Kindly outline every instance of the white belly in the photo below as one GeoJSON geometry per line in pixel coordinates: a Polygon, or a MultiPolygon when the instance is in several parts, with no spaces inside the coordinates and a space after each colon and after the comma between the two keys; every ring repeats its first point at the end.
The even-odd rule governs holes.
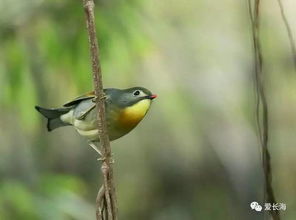
{"type": "Polygon", "coordinates": [[[95,119],[93,122],[89,121],[81,120],[76,119],[73,114],[74,111],[72,110],[67,113],[63,115],[60,116],[61,120],[66,123],[73,125],[79,134],[89,140],[93,140],[98,139],[98,129],[96,129],[95,119]]]}
{"type": "Polygon", "coordinates": [[[98,140],[98,129],[88,130],[81,130],[77,128],[76,127],[77,132],[82,136],[88,139],[89,140],[98,140]]]}

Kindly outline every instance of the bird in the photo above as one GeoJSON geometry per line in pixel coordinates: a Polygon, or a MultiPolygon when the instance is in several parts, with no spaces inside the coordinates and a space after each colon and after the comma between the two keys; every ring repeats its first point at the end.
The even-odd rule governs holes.
{"type": "MultiPolygon", "coordinates": [[[[117,139],[127,134],[134,129],[145,116],[150,108],[153,98],[154,100],[157,96],[147,89],[142,87],[133,87],[126,89],[108,88],[103,90],[104,94],[106,118],[109,140],[112,141],[117,139]]],[[[51,131],[60,127],[71,126],[75,128],[80,135],[84,137],[88,141],[89,145],[101,155],[101,151],[98,149],[99,145],[99,138],[97,124],[96,97],[94,91],[82,95],[66,103],[61,108],[46,108],[38,106],[34,108],[47,119],[47,130],[51,131]]]]}

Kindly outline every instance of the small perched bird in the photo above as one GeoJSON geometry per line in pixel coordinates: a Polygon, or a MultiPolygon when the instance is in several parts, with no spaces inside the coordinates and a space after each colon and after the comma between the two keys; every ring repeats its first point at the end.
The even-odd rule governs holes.
{"type": "MultiPolygon", "coordinates": [[[[105,99],[106,118],[108,130],[109,138],[112,141],[125,135],[138,125],[139,122],[144,118],[150,107],[153,99],[157,97],[157,95],[152,94],[149,90],[141,87],[134,87],[122,90],[113,88],[104,89],[105,99]]],[[[53,108],[49,109],[38,106],[35,106],[36,110],[40,112],[44,117],[48,119],[47,126],[48,132],[63,126],[73,126],[81,136],[85,137],[89,142],[90,146],[94,148],[99,154],[100,152],[96,146],[96,142],[99,142],[97,123],[97,115],[95,99],[96,98],[94,92],[92,92],[83,95],[65,104],[60,108],[53,108]]]]}

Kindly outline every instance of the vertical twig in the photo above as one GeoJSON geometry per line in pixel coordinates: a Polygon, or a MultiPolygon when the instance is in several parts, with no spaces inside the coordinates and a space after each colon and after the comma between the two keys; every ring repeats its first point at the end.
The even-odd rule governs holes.
{"type": "Polygon", "coordinates": [[[285,25],[286,30],[288,35],[289,40],[291,49],[293,62],[295,70],[296,72],[296,48],[292,31],[290,27],[289,23],[285,14],[284,8],[281,0],[277,0],[278,2],[281,14],[281,16],[285,25]]]}
{"type": "MultiPolygon", "coordinates": [[[[256,111],[257,121],[262,151],[262,161],[264,176],[264,202],[272,203],[276,203],[276,202],[272,186],[272,176],[270,155],[268,147],[269,127],[268,109],[268,105],[265,93],[263,78],[263,60],[261,46],[259,36],[259,32],[260,26],[259,22],[260,10],[260,0],[255,0],[254,9],[253,13],[252,7],[251,0],[248,0],[249,10],[252,27],[252,34],[253,40],[254,52],[255,72],[254,70],[256,93],[257,98],[256,105],[256,111]],[[260,107],[262,107],[262,112],[260,111],[260,107]]],[[[269,212],[274,220],[280,220],[280,215],[278,210],[273,210],[269,212]]]]}
{"type": "Polygon", "coordinates": [[[117,220],[117,208],[115,190],[113,176],[111,149],[110,144],[109,137],[107,131],[107,125],[105,115],[105,97],[103,91],[102,79],[101,68],[99,60],[99,50],[97,40],[95,27],[94,10],[94,0],[83,0],[83,4],[86,16],[86,20],[89,39],[91,59],[92,63],[93,82],[95,90],[96,100],[96,107],[98,112],[97,117],[98,125],[98,131],[102,153],[103,161],[101,169],[103,176],[104,181],[103,188],[100,189],[97,196],[96,212],[96,216],[98,220],[102,220],[104,215],[100,208],[101,206],[102,196],[106,202],[107,220],[117,220]],[[103,195],[102,190],[105,190],[103,195]]]}
{"type": "Polygon", "coordinates": [[[104,189],[104,185],[102,185],[98,192],[96,199],[96,218],[99,219],[103,219],[103,204],[102,204],[104,201],[104,197],[105,193],[104,189]]]}

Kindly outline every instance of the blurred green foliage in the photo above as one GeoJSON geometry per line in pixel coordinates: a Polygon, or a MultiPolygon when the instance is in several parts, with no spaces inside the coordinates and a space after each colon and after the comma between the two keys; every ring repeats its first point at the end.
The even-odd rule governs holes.
{"type": "MultiPolygon", "coordinates": [[[[246,2],[233,0],[213,1],[181,1],[99,0],[96,4],[96,20],[104,82],[105,87],[127,88],[138,85],[146,87],[159,95],[145,119],[133,132],[112,144],[115,161],[115,176],[118,195],[120,219],[186,220],[197,219],[263,219],[263,214],[252,212],[249,207],[250,201],[262,202],[262,173],[254,110],[254,88],[252,82],[253,64],[251,35],[246,2]]],[[[56,107],[77,96],[92,89],[92,79],[84,13],[81,1],[0,0],[0,204],[0,220],[33,219],[95,219],[94,211],[96,194],[101,183],[100,166],[93,151],[81,137],[71,128],[63,128],[47,134],[45,122],[35,110],[34,106],[56,107]]],[[[296,213],[295,167],[296,91],[296,77],[285,30],[276,4],[262,4],[262,41],[271,124],[270,144],[272,157],[274,187],[278,201],[287,203],[287,210],[282,213],[283,219],[295,219],[296,213]]],[[[296,33],[295,1],[284,1],[293,32],[296,33]]]]}

